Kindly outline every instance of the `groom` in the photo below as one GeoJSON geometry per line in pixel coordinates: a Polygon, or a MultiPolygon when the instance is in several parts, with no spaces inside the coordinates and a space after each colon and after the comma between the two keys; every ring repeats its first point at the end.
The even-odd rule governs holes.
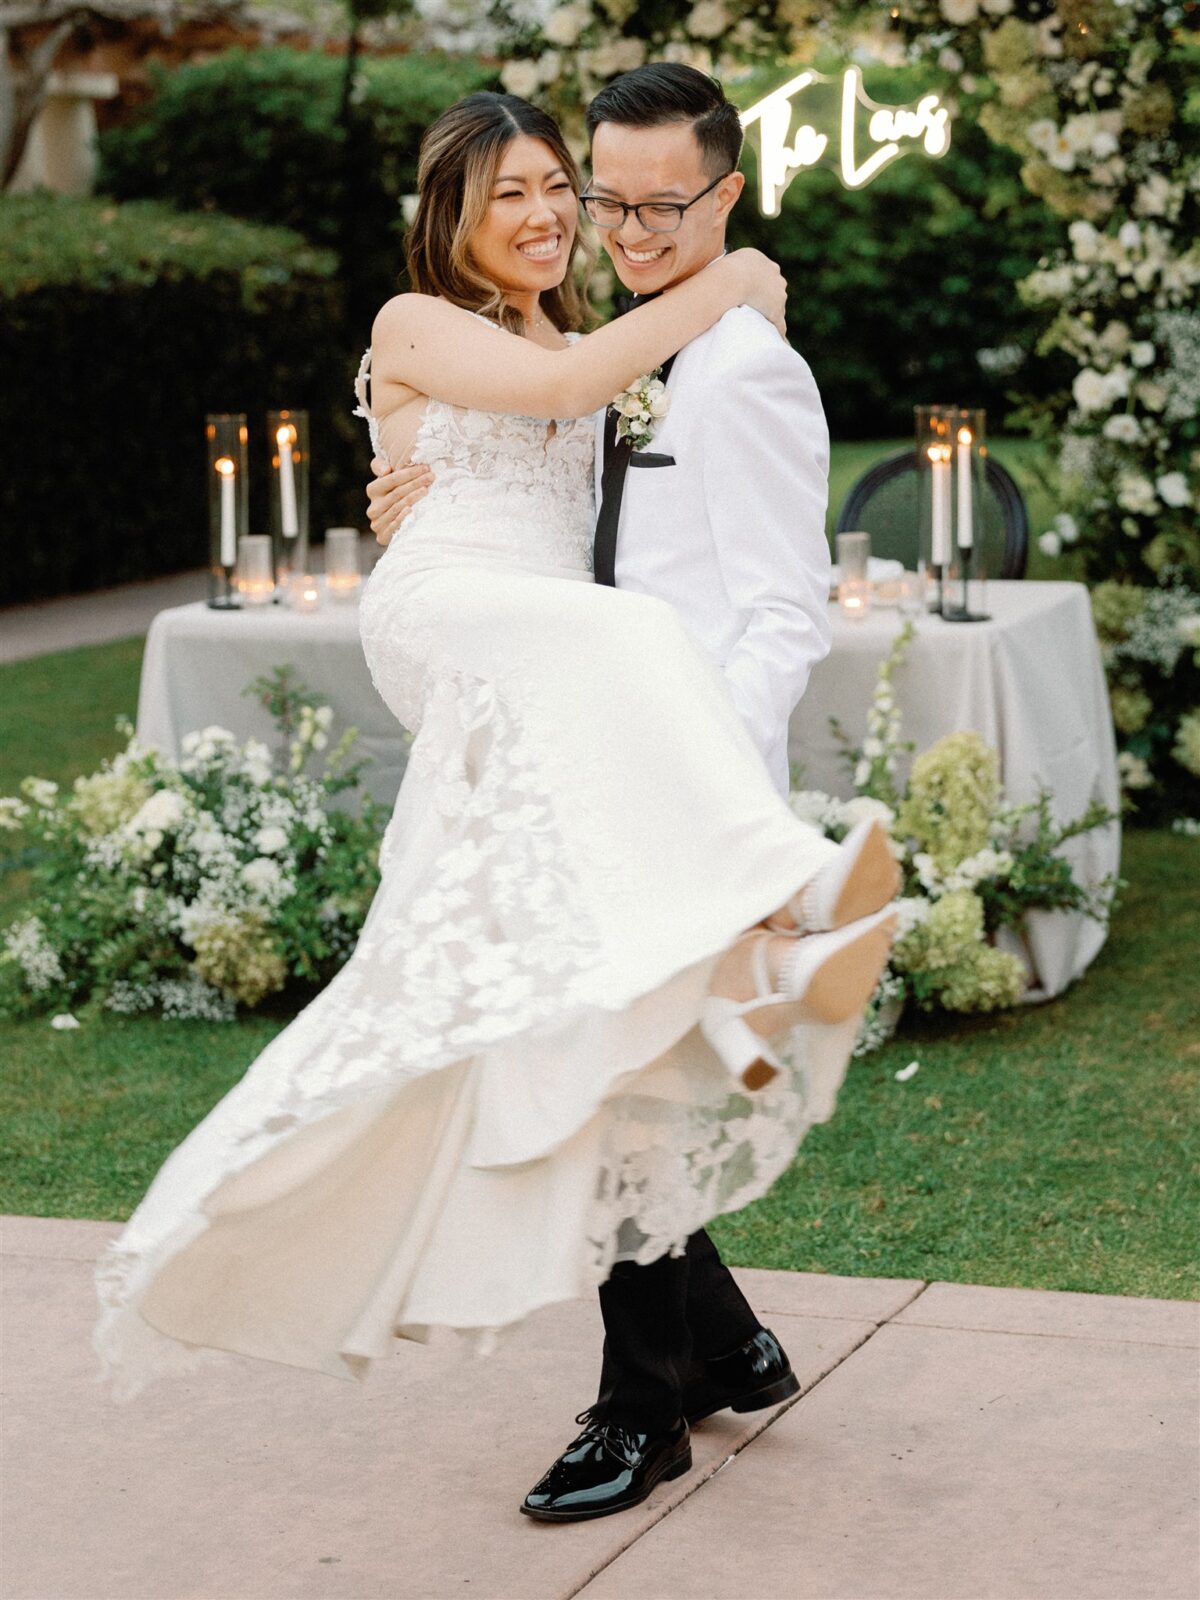
{"type": "MultiPolygon", "coordinates": [[[[614,412],[597,431],[595,581],[656,596],[673,604],[698,645],[717,663],[780,791],[787,793],[787,723],[814,666],[829,650],[829,554],[824,532],[829,434],[809,367],[756,311],[739,307],[678,353],[665,368],[670,405],[646,450],[617,441],[614,412]]],[[[799,1387],[783,1348],[758,1320],[704,1230],[689,1238],[685,1255],[642,1266],[620,1262],[598,1292],[606,1335],[598,1399],[583,1417],[585,1429],[530,1492],[520,1509],[534,1518],[566,1521],[605,1515],[641,1503],[659,1481],[688,1469],[688,1427],[729,1406],[742,1413],[768,1407],[796,1393],[799,1387]]],[[[588,111],[593,176],[583,200],[622,283],[638,297],[654,295],[696,273],[724,252],[727,219],[742,191],[740,118],[715,81],[684,65],[652,64],[625,74],[601,90],[588,111]]],[[[385,545],[406,506],[406,468],[370,484],[370,522],[385,545]]]]}

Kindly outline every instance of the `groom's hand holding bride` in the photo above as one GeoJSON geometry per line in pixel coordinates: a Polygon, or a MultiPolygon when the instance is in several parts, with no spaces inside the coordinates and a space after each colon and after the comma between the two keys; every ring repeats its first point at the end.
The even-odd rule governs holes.
{"type": "Polygon", "coordinates": [[[427,492],[433,481],[434,473],[423,463],[406,464],[392,470],[384,459],[375,458],[370,465],[375,478],[368,486],[368,519],[377,542],[385,548],[405,517],[427,492]]]}

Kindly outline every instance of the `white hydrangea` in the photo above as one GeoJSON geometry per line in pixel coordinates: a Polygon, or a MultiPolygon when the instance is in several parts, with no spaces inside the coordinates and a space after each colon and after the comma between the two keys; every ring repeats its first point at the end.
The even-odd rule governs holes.
{"type": "Polygon", "coordinates": [[[1179,471],[1172,471],[1157,478],[1155,485],[1159,496],[1167,506],[1176,509],[1191,505],[1192,497],[1185,474],[1179,471]]]}
{"type": "Polygon", "coordinates": [[[890,833],[895,820],[895,812],[884,802],[870,796],[856,796],[841,804],[841,818],[846,827],[853,827],[864,821],[875,821],[890,833]]]}
{"type": "Polygon", "coordinates": [[[707,39],[717,39],[726,32],[730,23],[729,15],[722,0],[698,0],[687,19],[685,25],[688,33],[696,38],[707,39]]]}
{"type": "Polygon", "coordinates": [[[1138,443],[1142,436],[1141,425],[1136,417],[1128,413],[1120,413],[1109,417],[1104,423],[1103,433],[1106,438],[1118,443],[1130,445],[1138,443]]]}
{"type": "Polygon", "coordinates": [[[1119,476],[1117,486],[1117,499],[1122,508],[1134,514],[1149,515],[1158,509],[1158,502],[1155,493],[1154,485],[1142,474],[1132,471],[1124,471],[1119,476]]]}
{"type": "Polygon", "coordinates": [[[4,934],[4,946],[8,954],[20,967],[30,990],[38,994],[65,980],[65,975],[58,952],[48,942],[44,925],[37,916],[26,916],[13,922],[4,934]]]}
{"type": "Polygon", "coordinates": [[[45,810],[53,808],[59,789],[58,784],[49,780],[35,777],[27,777],[20,783],[21,790],[37,808],[45,810]]]}
{"type": "Polygon", "coordinates": [[[542,31],[545,37],[551,44],[564,48],[574,46],[591,19],[589,8],[581,4],[568,4],[559,7],[546,18],[542,31]]]}
{"type": "Polygon", "coordinates": [[[1144,789],[1152,786],[1153,778],[1147,763],[1141,758],[1128,751],[1123,751],[1118,755],[1117,764],[1121,787],[1130,790],[1144,789]]]}
{"type": "Polygon", "coordinates": [[[1076,543],[1079,536],[1079,529],[1077,521],[1069,512],[1059,512],[1054,519],[1054,527],[1064,544],[1076,543]]]}
{"type": "Polygon", "coordinates": [[[1103,374],[1092,367],[1083,367],[1073,379],[1072,390],[1075,401],[1080,410],[1085,413],[1095,413],[1111,409],[1117,400],[1128,397],[1130,382],[1129,370],[1122,366],[1118,366],[1103,374]]]}
{"type": "Polygon", "coordinates": [[[536,94],[540,86],[540,77],[537,63],[529,60],[520,59],[506,63],[501,72],[501,81],[506,91],[514,96],[527,99],[536,94]]]}
{"type": "Polygon", "coordinates": [[[259,829],[255,836],[254,842],[256,847],[262,856],[269,856],[277,854],[285,849],[288,844],[288,835],[285,829],[278,826],[267,826],[259,829]]]}
{"type": "Polygon", "coordinates": [[[18,830],[24,817],[28,816],[30,808],[16,797],[0,797],[0,831],[9,830],[18,830]]]}

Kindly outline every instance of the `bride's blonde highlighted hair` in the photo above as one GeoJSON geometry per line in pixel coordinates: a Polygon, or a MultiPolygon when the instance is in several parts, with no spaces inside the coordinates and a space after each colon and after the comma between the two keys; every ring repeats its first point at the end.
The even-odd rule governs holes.
{"type": "MultiPolygon", "coordinates": [[[[438,297],[493,318],[513,332],[524,332],[522,315],[505,301],[504,291],[480,271],[470,255],[470,242],[487,214],[502,155],[513,138],[524,135],[543,141],[557,156],[577,196],[581,191],[580,172],[557,124],[546,112],[519,97],[491,92],[476,92],[455,103],[432,124],[422,139],[418,164],[418,204],[406,237],[407,270],[412,291],[438,297]]],[[[560,331],[576,330],[591,316],[585,289],[594,259],[594,249],[577,229],[562,284],[541,294],[542,309],[560,331]],[[577,255],[586,263],[582,285],[573,271],[577,255]]]]}

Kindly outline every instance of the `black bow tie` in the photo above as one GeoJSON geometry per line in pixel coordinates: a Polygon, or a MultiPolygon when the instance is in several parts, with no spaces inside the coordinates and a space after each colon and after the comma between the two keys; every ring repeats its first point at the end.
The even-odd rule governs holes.
{"type": "Polygon", "coordinates": [[[614,316],[618,317],[625,314],[639,305],[644,304],[658,297],[664,291],[655,291],[654,293],[642,296],[622,293],[617,293],[614,297],[614,316]]]}

